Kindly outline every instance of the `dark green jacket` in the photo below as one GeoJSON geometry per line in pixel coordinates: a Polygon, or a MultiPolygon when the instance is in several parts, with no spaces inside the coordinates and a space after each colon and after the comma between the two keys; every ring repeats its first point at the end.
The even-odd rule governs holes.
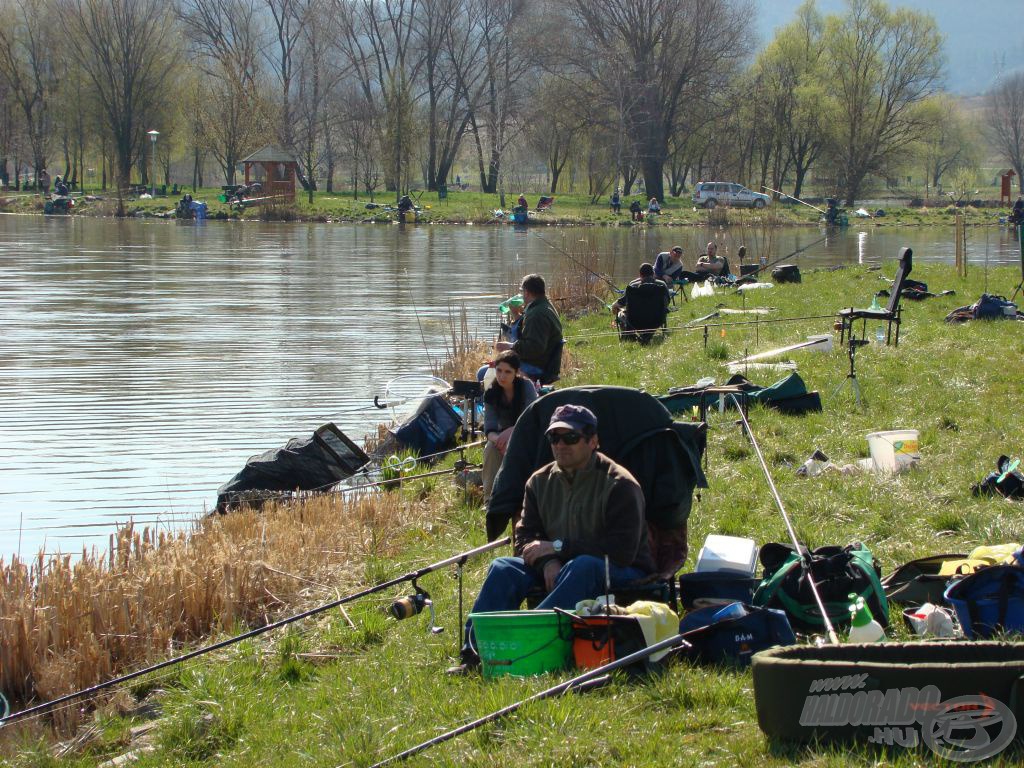
{"type": "Polygon", "coordinates": [[[553,462],[536,471],[526,483],[523,514],[515,529],[515,552],[520,555],[525,544],[537,540],[562,540],[564,549],[557,557],[563,564],[580,555],[607,556],[619,567],[635,567],[649,574],[654,570],[644,512],[645,504],[643,494],[637,482],[627,470],[599,452],[595,452],[587,466],[577,471],[572,480],[553,462]]]}
{"type": "MultiPolygon", "coordinates": [[[[633,474],[644,495],[646,520],[652,532],[659,530],[666,535],[661,537],[685,558],[685,535],[694,489],[708,485],[700,464],[706,442],[706,424],[673,422],[671,415],[653,396],[635,389],[610,386],[585,386],[553,391],[533,402],[521,415],[513,432],[487,508],[486,521],[488,540],[496,540],[523,510],[526,481],[536,470],[552,461],[553,455],[544,434],[555,407],[569,403],[583,405],[594,412],[598,420],[599,451],[633,474]],[[680,535],[672,539],[672,532],[680,535]]],[[[658,570],[671,558],[672,552],[659,552],[655,541],[651,551],[658,570]]]]}
{"type": "MultiPolygon", "coordinates": [[[[562,328],[559,316],[550,301],[545,296],[533,301],[526,307],[518,340],[514,343],[513,348],[519,355],[523,363],[533,365],[552,373],[550,366],[562,342],[562,328]]],[[[553,373],[558,374],[557,369],[553,373]]]]}

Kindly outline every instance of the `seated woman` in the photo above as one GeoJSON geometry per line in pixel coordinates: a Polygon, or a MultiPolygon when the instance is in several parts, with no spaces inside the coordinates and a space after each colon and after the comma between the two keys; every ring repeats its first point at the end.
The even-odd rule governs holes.
{"type": "Polygon", "coordinates": [[[648,209],[648,214],[655,214],[660,213],[661,207],[659,202],[656,197],[652,197],[649,202],[648,209]]]}
{"type": "Polygon", "coordinates": [[[497,473],[501,465],[515,423],[528,405],[537,399],[537,391],[531,381],[519,375],[521,364],[518,354],[510,349],[499,354],[494,362],[495,380],[484,392],[484,431],[487,442],[484,449],[482,477],[485,504],[489,500],[497,473]]]}

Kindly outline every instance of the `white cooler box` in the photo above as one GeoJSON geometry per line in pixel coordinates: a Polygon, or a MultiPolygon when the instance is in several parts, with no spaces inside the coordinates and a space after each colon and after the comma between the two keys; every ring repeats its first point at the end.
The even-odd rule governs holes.
{"type": "Polygon", "coordinates": [[[709,535],[699,553],[695,572],[702,573],[719,572],[740,574],[750,577],[754,576],[757,563],[758,547],[753,539],[720,535],[709,535]]]}

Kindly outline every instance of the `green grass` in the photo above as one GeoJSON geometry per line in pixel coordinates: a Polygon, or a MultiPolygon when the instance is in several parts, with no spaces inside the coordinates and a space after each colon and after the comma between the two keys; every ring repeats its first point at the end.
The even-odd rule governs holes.
{"type": "MultiPolygon", "coordinates": [[[[754,407],[750,420],[799,535],[810,546],[864,540],[888,570],[914,557],[1024,539],[1024,518],[1019,504],[973,498],[968,487],[989,472],[1000,452],[1022,453],[1020,361],[1024,353],[1021,325],[1007,322],[946,325],[944,315],[981,294],[983,275],[977,268],[962,282],[950,267],[925,265],[912,274],[936,291],[952,287],[958,295],[906,304],[899,348],[870,344],[858,353],[858,373],[866,403],[863,409],[854,405],[848,388],[829,396],[846,379],[845,351],[793,353],[808,387],[823,392],[824,412],[797,418],[754,407]],[[800,480],[793,471],[817,447],[842,464],[867,455],[866,432],[899,427],[920,429],[922,461],[918,469],[898,476],[830,475],[800,480]]],[[[456,584],[449,573],[434,573],[421,580],[434,597],[444,634],[429,635],[424,614],[397,624],[382,609],[408,589],[363,600],[349,609],[355,629],[335,612],[179,669],[158,683],[167,690],[152,753],[141,756],[137,766],[364,766],[554,684],[561,677],[486,682],[479,677],[449,678],[441,673],[454,659],[458,630],[456,584]]],[[[548,766],[552,765],[815,766],[932,765],[931,752],[867,747],[786,747],[769,743],[758,729],[750,673],[679,666],[643,681],[618,680],[601,690],[534,704],[501,723],[489,725],[413,758],[409,765],[548,766]]],[[[713,329],[706,352],[701,331],[675,331],[666,341],[646,347],[619,344],[610,334],[608,316],[589,316],[566,326],[580,369],[567,372],[562,384],[607,383],[637,386],[656,394],[708,375],[726,379],[721,360],[801,340],[831,327],[831,319],[713,329]]],[[[707,533],[750,535],[760,543],[786,539],[756,459],[729,414],[711,413],[708,453],[710,487],[695,504],[690,524],[691,562],[707,533]]],[[[367,580],[389,577],[483,543],[483,515],[478,506],[439,482],[431,493],[444,499],[443,515],[429,526],[409,530],[402,561],[375,561],[366,565],[367,580]]],[[[749,295],[747,304],[776,307],[772,318],[828,314],[845,305],[866,306],[882,284],[878,273],[860,267],[804,274],[804,282],[749,295]]],[[[128,722],[115,716],[104,721],[101,737],[61,765],[91,765],[126,750],[128,722]]],[[[740,296],[722,292],[684,304],[669,318],[672,327],[706,314],[718,303],[740,308],[740,296]]],[[[39,742],[7,746],[14,766],[56,765],[39,742]]],[[[1009,296],[1020,274],[1003,267],[989,272],[989,289],[1009,296]]],[[[485,572],[487,556],[467,564],[467,609],[485,572]]],[[[1017,766],[1024,755],[1019,747],[988,764],[1017,766]]],[[[750,374],[757,383],[769,383],[782,375],[761,371],[750,374]]]]}
{"type": "MultiPolygon", "coordinates": [[[[748,224],[775,223],[787,225],[818,224],[821,214],[803,205],[775,203],[763,211],[718,208],[715,213],[694,209],[688,190],[682,197],[666,199],[661,215],[652,224],[632,225],[628,211],[629,197],[618,216],[611,212],[606,195],[593,203],[587,195],[557,194],[554,208],[531,218],[531,222],[542,225],[675,226],[717,224],[748,224]]],[[[371,197],[363,193],[356,200],[351,193],[316,192],[311,203],[304,191],[297,196],[294,204],[267,209],[253,208],[240,212],[219,201],[220,187],[205,187],[192,194],[194,198],[206,202],[212,219],[255,219],[369,223],[392,223],[396,213],[379,208],[366,209],[371,197]]],[[[436,192],[414,192],[412,196],[421,208],[420,223],[497,224],[493,211],[502,208],[498,194],[452,191],[445,200],[439,200],[436,192]]],[[[875,219],[860,219],[849,216],[853,228],[952,224],[954,209],[944,206],[936,208],[886,208],[887,216],[875,219]]],[[[126,215],[148,217],[173,211],[179,199],[169,195],[150,200],[125,197],[126,215]]],[[[103,201],[77,200],[74,215],[110,216],[116,209],[116,195],[109,191],[94,191],[103,201]]],[[[35,194],[11,192],[0,210],[42,213],[43,200],[35,194]]],[[[1009,209],[991,208],[977,209],[963,208],[967,224],[995,223],[999,216],[1006,216],[1009,209]]],[[[395,205],[395,193],[377,193],[372,200],[381,205],[395,205]]],[[[517,193],[506,196],[506,212],[514,205],[517,193]]],[[[538,194],[529,193],[530,206],[536,205],[538,194]]]]}

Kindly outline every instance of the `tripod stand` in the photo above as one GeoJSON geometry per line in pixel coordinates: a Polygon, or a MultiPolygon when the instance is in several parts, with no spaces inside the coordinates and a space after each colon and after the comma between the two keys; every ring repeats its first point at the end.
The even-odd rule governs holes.
{"type": "Polygon", "coordinates": [[[865,339],[855,339],[852,333],[848,340],[848,350],[849,370],[845,378],[835,389],[832,394],[832,398],[836,397],[847,382],[849,382],[856,402],[859,407],[863,407],[864,404],[862,399],[860,387],[857,376],[855,364],[857,348],[865,345],[870,342],[865,339]]]}

